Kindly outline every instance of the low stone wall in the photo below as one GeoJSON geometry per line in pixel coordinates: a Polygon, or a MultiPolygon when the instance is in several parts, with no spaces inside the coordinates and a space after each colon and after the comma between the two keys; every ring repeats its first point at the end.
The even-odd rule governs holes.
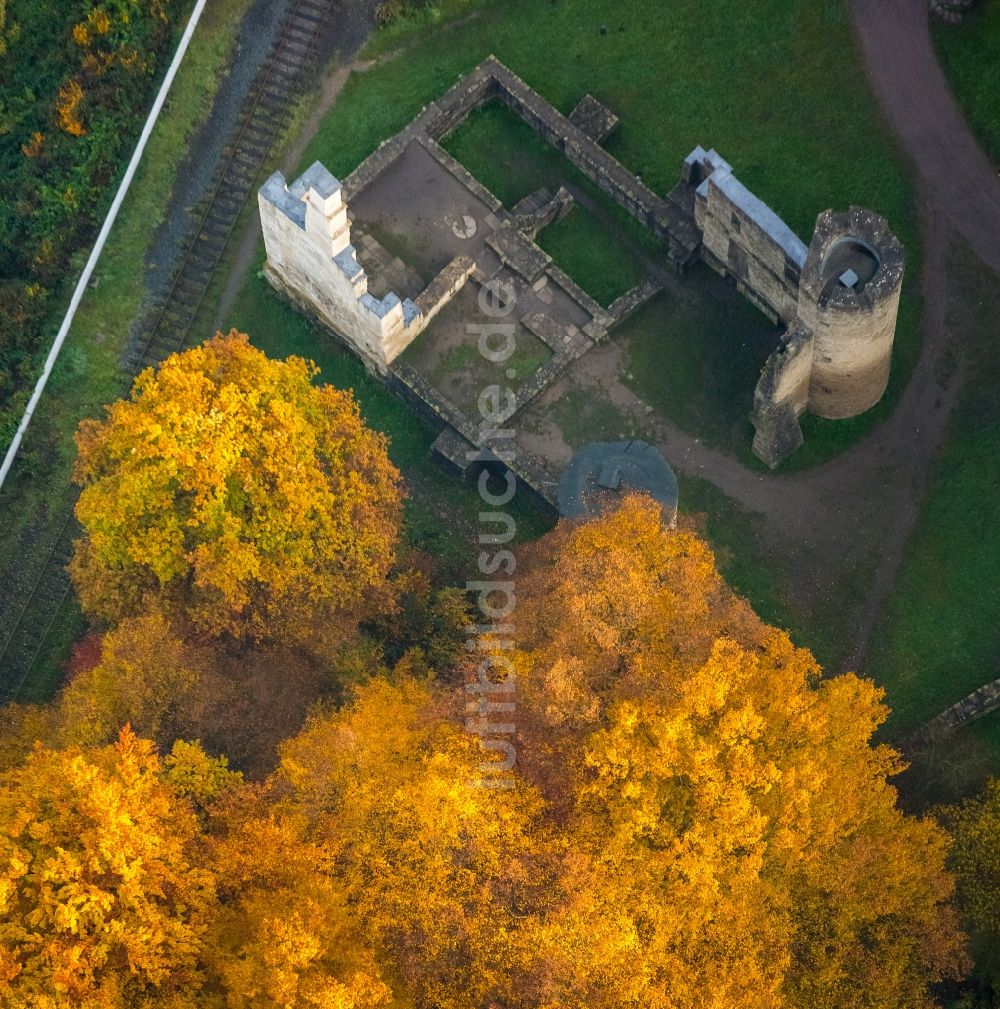
{"type": "Polygon", "coordinates": [[[671,261],[680,268],[690,262],[696,254],[699,240],[689,214],[671,202],[656,195],[611,155],[592,137],[562,114],[495,57],[491,56],[424,111],[418,121],[433,140],[440,140],[462,124],[473,109],[491,99],[498,99],[511,108],[544,139],[568,158],[579,170],[667,244],[671,261]]]}
{"type": "Polygon", "coordinates": [[[502,202],[460,163],[441,147],[437,141],[428,136],[418,136],[417,140],[439,164],[443,167],[495,214],[501,215],[505,213],[502,202]]]}
{"type": "Polygon", "coordinates": [[[1000,709],[1000,680],[996,680],[978,689],[927,723],[923,728],[923,733],[931,737],[951,732],[969,723],[1000,709]]]}
{"type": "MultiPolygon", "coordinates": [[[[448,263],[432,280],[416,299],[416,304],[422,315],[425,326],[441,311],[464,286],[476,269],[475,263],[469,256],[457,256],[448,263]]],[[[403,348],[392,355],[394,359],[403,348]]]]}
{"type": "Polygon", "coordinates": [[[478,430],[470,419],[414,369],[407,365],[396,364],[390,371],[388,377],[389,386],[416,410],[418,414],[433,426],[442,428],[442,434],[431,449],[452,474],[461,474],[463,478],[476,475],[483,466],[494,462],[509,469],[517,479],[523,492],[538,506],[552,514],[557,514],[556,501],[557,479],[542,462],[508,439],[491,439],[478,430]]]}
{"type": "Polygon", "coordinates": [[[648,280],[623,294],[608,306],[608,313],[611,317],[615,326],[619,325],[659,294],[663,289],[660,284],[652,280],[648,280]]]}

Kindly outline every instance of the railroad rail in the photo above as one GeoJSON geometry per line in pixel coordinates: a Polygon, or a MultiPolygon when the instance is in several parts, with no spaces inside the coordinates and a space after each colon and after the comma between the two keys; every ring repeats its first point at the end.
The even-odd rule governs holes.
{"type": "MultiPolygon", "coordinates": [[[[336,0],[292,0],[267,59],[256,75],[238,115],[236,127],[221,154],[206,196],[182,245],[177,265],[163,295],[153,303],[135,337],[130,340],[124,356],[125,393],[141,370],[158,364],[187,345],[192,327],[248,197],[253,193],[266,159],[285,122],[285,115],[302,90],[315,63],[336,0]]],[[[17,699],[35,667],[72,592],[67,567],[79,529],[73,513],[79,492],[73,487],[51,547],[20,604],[16,605],[0,645],[0,703],[17,699]]]]}

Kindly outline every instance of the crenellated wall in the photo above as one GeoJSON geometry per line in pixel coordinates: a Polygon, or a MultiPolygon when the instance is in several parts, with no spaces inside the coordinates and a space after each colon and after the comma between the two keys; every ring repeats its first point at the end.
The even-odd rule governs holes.
{"type": "Polygon", "coordinates": [[[390,362],[427,326],[428,318],[411,299],[401,299],[392,291],[379,300],[368,292],[368,279],[350,242],[350,228],[341,185],[318,161],[289,186],[281,172],[275,172],[258,193],[259,210],[267,256],[264,273],[270,283],[346,340],[376,372],[385,373],[390,362]]]}

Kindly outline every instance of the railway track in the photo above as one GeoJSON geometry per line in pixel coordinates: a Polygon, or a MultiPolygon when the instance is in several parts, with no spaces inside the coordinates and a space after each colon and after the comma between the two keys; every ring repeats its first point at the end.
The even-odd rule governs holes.
{"type": "MultiPolygon", "coordinates": [[[[135,338],[130,341],[124,356],[125,393],[138,373],[187,346],[192,326],[247,200],[254,191],[266,159],[285,122],[285,116],[308,80],[329,23],[335,0],[292,0],[269,56],[262,65],[237,116],[237,125],[223,150],[211,182],[181,248],[177,266],[164,293],[151,307],[135,338]]],[[[71,587],[66,567],[72,553],[72,544],[79,531],[73,512],[79,492],[73,489],[53,543],[36,577],[30,581],[23,602],[16,607],[0,638],[0,703],[17,699],[41,656],[64,607],[70,599],[71,587]]]]}

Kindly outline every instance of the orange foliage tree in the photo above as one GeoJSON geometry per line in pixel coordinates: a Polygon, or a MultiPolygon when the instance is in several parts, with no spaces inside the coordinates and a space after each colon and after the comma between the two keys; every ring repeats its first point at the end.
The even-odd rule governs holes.
{"type": "Polygon", "coordinates": [[[188,802],[165,780],[151,744],[125,729],[115,746],[93,751],[36,749],[23,765],[0,776],[0,1003],[13,1009],[55,1009],[62,1006],[121,1007],[135,1004],[147,989],[180,995],[200,985],[199,951],[215,905],[215,876],[197,862],[198,823],[188,802]]]}
{"type": "Polygon", "coordinates": [[[381,979],[332,870],[333,854],[329,843],[307,837],[307,821],[300,815],[285,815],[266,791],[247,787],[215,807],[211,854],[217,870],[221,908],[205,951],[211,974],[226,993],[227,1009],[371,1009],[388,1004],[391,991],[381,979]]]}
{"type": "Polygon", "coordinates": [[[154,606],[190,621],[196,630],[210,636],[286,640],[345,636],[383,585],[393,559],[401,512],[399,477],[387,456],[385,438],[365,428],[351,394],[313,383],[318,369],[302,359],[270,360],[236,331],[171,358],[138,376],[130,399],[111,405],[106,421],[83,421],[78,432],[75,477],[82,489],[76,511],[86,535],[77,542],[70,570],[85,611],[111,623],[154,606]]]}
{"type": "Polygon", "coordinates": [[[419,1006],[520,1005],[524,1006],[791,1009],[911,1009],[933,1005],[931,985],[965,969],[963,942],[950,901],[954,882],[945,868],[946,835],[935,823],[903,815],[887,779],[901,768],[896,753],[870,741],[885,712],[877,689],[852,675],[823,679],[812,655],[760,620],[720,579],[709,548],[692,534],[664,529],[656,506],[634,498],[613,514],[591,523],[563,524],[533,549],[535,559],[518,585],[512,703],[500,720],[517,724],[518,772],[504,789],[477,787],[483,756],[464,722],[466,696],[411,681],[374,680],[340,713],[316,716],[282,751],[281,792],[336,850],[335,872],[373,939],[382,969],[419,1006]]]}
{"type": "Polygon", "coordinates": [[[101,639],[99,662],[72,678],[58,700],[57,717],[63,742],[72,745],[98,745],[112,742],[125,724],[130,724],[136,732],[167,747],[192,726],[191,710],[205,664],[203,657],[179,640],[161,613],[153,613],[139,617],[128,618],[101,639]]]}

